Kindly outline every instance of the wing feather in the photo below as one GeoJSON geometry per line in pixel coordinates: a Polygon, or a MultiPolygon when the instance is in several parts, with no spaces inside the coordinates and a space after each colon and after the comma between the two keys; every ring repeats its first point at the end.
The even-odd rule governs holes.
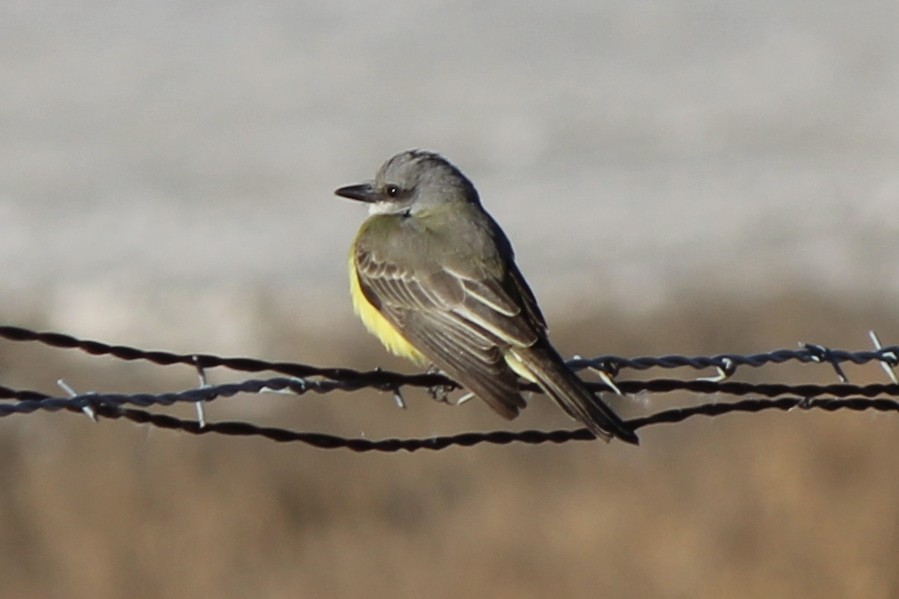
{"type": "Polygon", "coordinates": [[[397,264],[379,260],[371,253],[357,248],[356,265],[361,288],[367,299],[428,359],[490,404],[497,412],[510,419],[525,405],[517,386],[517,376],[506,365],[502,348],[512,345],[531,346],[540,336],[509,295],[502,294],[502,286],[487,279],[481,282],[444,270],[428,273],[414,273],[397,264]]]}
{"type": "Polygon", "coordinates": [[[410,316],[410,323],[405,332],[411,343],[451,377],[463,383],[467,388],[489,404],[494,410],[506,418],[512,418],[526,405],[518,389],[517,377],[506,365],[502,354],[495,345],[488,347],[476,347],[472,342],[473,336],[476,341],[479,335],[472,335],[469,328],[447,326],[443,318],[436,322],[432,315],[416,313],[410,316]]]}

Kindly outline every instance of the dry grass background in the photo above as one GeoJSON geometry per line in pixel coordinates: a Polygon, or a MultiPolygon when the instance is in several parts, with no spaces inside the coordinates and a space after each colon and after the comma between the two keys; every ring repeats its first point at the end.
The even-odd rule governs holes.
{"type": "MultiPolygon", "coordinates": [[[[119,422],[93,423],[70,414],[39,414],[0,420],[0,596],[36,598],[189,597],[542,597],[546,596],[699,597],[896,597],[899,589],[895,560],[899,549],[899,442],[894,415],[848,412],[832,414],[793,412],[702,419],[642,430],[642,447],[578,443],[561,446],[481,446],[415,454],[363,455],[239,438],[192,437],[119,422]]],[[[700,301],[687,292],[662,313],[585,315],[580,322],[555,322],[553,339],[567,353],[635,355],[764,351],[807,340],[846,348],[865,347],[865,331],[874,326],[889,344],[897,339],[899,315],[873,303],[835,302],[796,293],[757,301],[724,297],[700,301]]],[[[449,409],[410,391],[408,411],[393,409],[390,397],[365,393],[339,398],[244,397],[216,403],[208,408],[212,419],[250,418],[289,427],[372,437],[441,434],[506,426],[476,402],[449,409]]],[[[80,389],[155,390],[192,385],[192,373],[116,363],[19,344],[0,343],[0,375],[5,384],[44,389],[60,375],[80,389]]],[[[270,314],[264,357],[363,367],[407,367],[388,360],[354,323],[328,340],[302,331],[302,324],[270,314]]],[[[833,381],[827,366],[740,371],[741,379],[833,381]]],[[[555,408],[536,398],[515,427],[556,427],[570,424],[555,408]]],[[[624,410],[664,409],[676,398],[647,395],[624,410]]],[[[875,365],[848,370],[855,382],[884,380],[875,365]]]]}
{"type": "MultiPolygon", "coordinates": [[[[418,145],[443,152],[470,176],[508,235],[553,327],[553,339],[565,355],[756,352],[814,342],[845,348],[870,347],[865,331],[874,327],[886,343],[899,343],[896,263],[899,136],[899,4],[883,0],[844,2],[359,2],[353,3],[73,2],[11,2],[2,7],[0,192],[0,321],[137,346],[357,367],[412,368],[389,358],[355,321],[329,331],[313,311],[349,315],[342,261],[364,211],[332,196],[332,189],[368,177],[390,153],[418,145]],[[696,281],[733,294],[671,287],[696,281]]],[[[899,597],[899,476],[896,414],[795,412],[694,419],[642,431],[643,445],[485,446],[408,455],[360,455],[245,438],[197,437],[62,413],[0,418],[0,598],[281,597],[899,597]]],[[[208,416],[373,438],[509,428],[573,426],[559,411],[537,397],[519,421],[508,425],[476,401],[451,409],[410,391],[408,411],[397,410],[387,393],[326,397],[253,396],[216,401],[208,416]]],[[[81,391],[158,391],[195,386],[195,373],[0,341],[0,384],[52,392],[59,377],[81,391]]],[[[834,381],[830,367],[740,370],[740,380],[834,381]]],[[[656,394],[618,406],[630,414],[698,398],[656,394]]],[[[886,380],[877,365],[847,370],[855,383],[886,380]]]]}

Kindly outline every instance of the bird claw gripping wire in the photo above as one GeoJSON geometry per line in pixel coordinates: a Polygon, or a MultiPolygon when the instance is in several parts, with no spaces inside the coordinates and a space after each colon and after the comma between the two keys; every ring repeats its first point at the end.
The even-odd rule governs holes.
{"type": "MultiPolygon", "coordinates": [[[[449,398],[449,394],[454,388],[450,385],[433,385],[426,388],[427,392],[432,399],[438,403],[451,404],[449,398]]],[[[427,374],[443,374],[438,368],[431,364],[426,371],[427,374]]],[[[472,397],[473,397],[473,394],[467,394],[458,401],[456,403],[460,405],[472,397]]]]}
{"type": "MultiPolygon", "coordinates": [[[[426,388],[427,392],[433,400],[439,403],[450,404],[449,393],[452,389],[452,387],[445,385],[434,385],[426,388]]],[[[465,403],[463,402],[468,400],[464,398],[458,401],[457,404],[465,403]]]]}

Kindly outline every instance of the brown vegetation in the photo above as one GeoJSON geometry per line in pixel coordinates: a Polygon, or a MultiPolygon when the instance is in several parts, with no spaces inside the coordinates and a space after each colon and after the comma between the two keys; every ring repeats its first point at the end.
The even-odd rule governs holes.
{"type": "MultiPolygon", "coordinates": [[[[190,436],[60,413],[0,419],[0,597],[141,597],[543,597],[547,596],[818,597],[890,597],[899,594],[896,556],[899,552],[899,421],[890,414],[792,412],[706,418],[641,430],[642,445],[572,443],[562,446],[482,446],[416,454],[362,455],[252,439],[190,436]]],[[[564,353],[641,355],[765,351],[808,340],[845,348],[864,348],[867,328],[876,327],[888,344],[899,338],[899,316],[870,307],[847,307],[796,295],[750,304],[725,298],[700,304],[686,297],[680,308],[641,317],[605,314],[553,327],[553,338],[564,353]]],[[[476,401],[457,408],[434,404],[422,393],[408,392],[406,412],[395,409],[389,396],[366,392],[340,397],[253,396],[217,402],[208,408],[210,419],[247,419],[293,428],[372,437],[423,436],[477,429],[570,426],[563,414],[537,396],[520,420],[507,425],[476,401]]],[[[48,390],[48,382],[67,373],[77,386],[109,390],[150,390],[191,385],[191,374],[108,363],[19,344],[1,343],[0,382],[48,390]]],[[[290,327],[272,326],[269,357],[293,360],[289,347],[304,345],[304,362],[410,369],[380,353],[372,354],[357,325],[311,357],[310,342],[293,322],[290,327]]],[[[826,366],[740,371],[741,380],[834,380],[826,366]]],[[[662,409],[680,397],[638,397],[631,412],[662,409]]],[[[855,382],[884,380],[875,365],[848,370],[855,382]]]]}

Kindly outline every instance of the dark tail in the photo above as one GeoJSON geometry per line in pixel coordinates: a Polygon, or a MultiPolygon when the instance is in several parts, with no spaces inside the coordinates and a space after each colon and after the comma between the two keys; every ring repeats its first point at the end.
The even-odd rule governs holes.
{"type": "Polygon", "coordinates": [[[589,390],[573,371],[568,368],[555,350],[545,340],[530,348],[514,348],[514,352],[524,366],[533,376],[537,385],[571,416],[585,425],[597,437],[607,441],[614,437],[635,445],[639,445],[639,440],[635,432],[595,394],[589,390]]]}

